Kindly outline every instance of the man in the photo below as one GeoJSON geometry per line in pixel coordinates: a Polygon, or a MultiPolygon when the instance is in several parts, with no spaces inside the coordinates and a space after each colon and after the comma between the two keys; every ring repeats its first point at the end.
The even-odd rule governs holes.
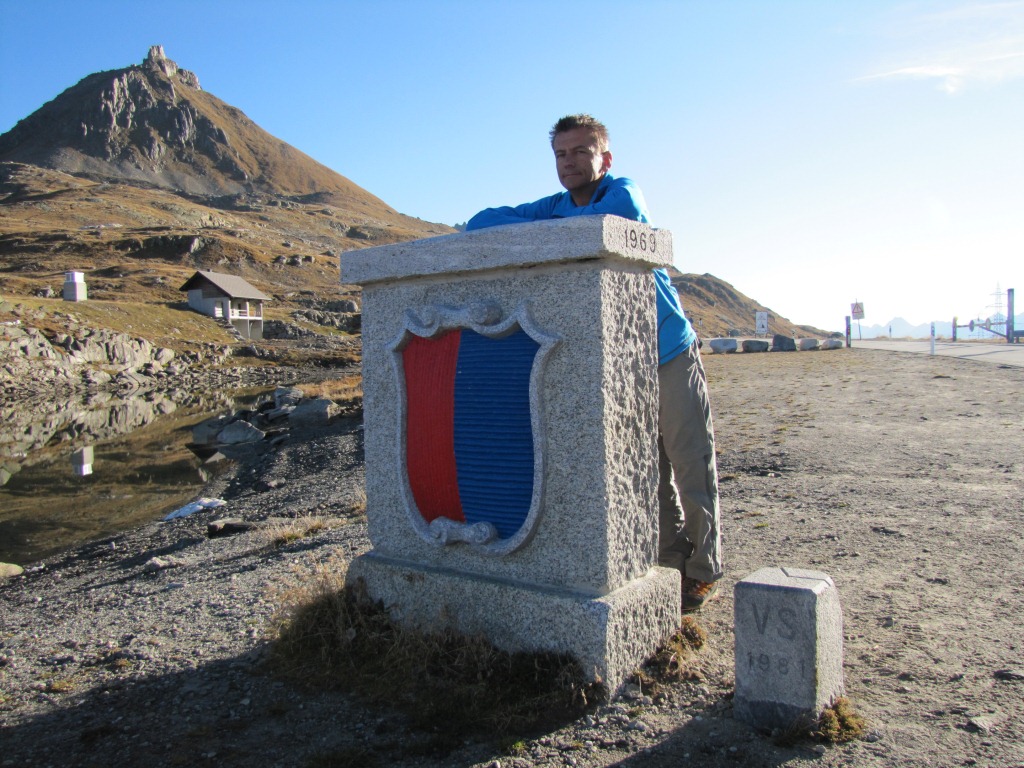
{"type": "MultiPolygon", "coordinates": [[[[658,316],[659,384],[659,565],[676,568],[683,574],[682,599],[683,612],[695,611],[715,596],[722,572],[716,463],[712,420],[705,375],[694,330],[687,319],[665,269],[654,270],[658,316]]],[[[611,214],[646,223],[650,222],[642,192],[630,179],[611,176],[612,156],[607,128],[589,114],[563,116],[549,133],[559,179],[566,191],[520,206],[485,209],[468,221],[467,231],[506,224],[574,216],[611,214]]]]}

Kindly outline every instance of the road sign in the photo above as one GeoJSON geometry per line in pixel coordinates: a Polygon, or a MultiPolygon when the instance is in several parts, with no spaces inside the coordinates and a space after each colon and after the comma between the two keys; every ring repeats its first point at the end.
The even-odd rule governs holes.
{"type": "Polygon", "coordinates": [[[864,304],[861,302],[856,302],[851,305],[851,315],[854,320],[860,320],[864,318],[864,304]]]}

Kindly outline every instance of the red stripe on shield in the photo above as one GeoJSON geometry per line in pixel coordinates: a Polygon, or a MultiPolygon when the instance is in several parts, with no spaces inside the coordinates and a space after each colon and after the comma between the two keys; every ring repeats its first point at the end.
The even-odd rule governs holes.
{"type": "Polygon", "coordinates": [[[413,336],[402,353],[406,390],[406,457],[408,480],[418,509],[427,523],[442,516],[460,522],[465,522],[459,494],[456,470],[453,427],[455,375],[461,335],[459,331],[451,331],[433,340],[413,336]]]}

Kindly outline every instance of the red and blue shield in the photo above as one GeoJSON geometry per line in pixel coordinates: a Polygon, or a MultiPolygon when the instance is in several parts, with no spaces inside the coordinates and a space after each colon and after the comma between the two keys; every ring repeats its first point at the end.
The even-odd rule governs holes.
{"type": "Polygon", "coordinates": [[[525,330],[531,326],[523,309],[504,323],[448,325],[466,321],[468,314],[449,311],[447,315],[431,314],[435,322],[425,329],[412,322],[393,349],[404,396],[402,409],[406,497],[415,529],[433,543],[467,542],[486,552],[501,554],[519,548],[528,538],[536,521],[542,493],[543,459],[538,381],[544,359],[556,340],[544,334],[525,330]]]}

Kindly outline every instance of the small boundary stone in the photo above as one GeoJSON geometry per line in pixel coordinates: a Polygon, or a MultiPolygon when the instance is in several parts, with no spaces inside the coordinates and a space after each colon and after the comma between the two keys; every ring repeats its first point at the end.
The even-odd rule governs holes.
{"type": "Polygon", "coordinates": [[[788,567],[766,567],[739,581],[734,588],[735,658],[735,680],[734,717],[757,727],[786,729],[813,725],[820,713],[844,693],[843,672],[843,624],[838,592],[830,576],[821,572],[788,567]]]}

